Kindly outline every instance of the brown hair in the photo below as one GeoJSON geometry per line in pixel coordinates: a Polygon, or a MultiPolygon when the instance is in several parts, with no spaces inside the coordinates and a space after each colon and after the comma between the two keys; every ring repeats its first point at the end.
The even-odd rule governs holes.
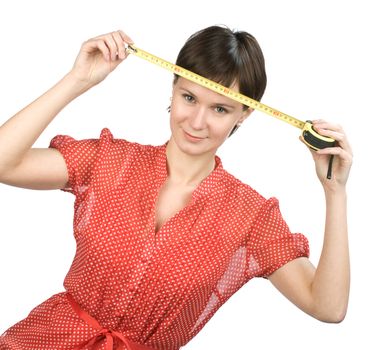
{"type": "MultiPolygon", "coordinates": [[[[233,31],[225,26],[210,26],[195,33],[190,37],[180,51],[176,60],[176,64],[225,86],[230,87],[233,83],[238,82],[240,93],[259,101],[262,97],[266,86],[267,80],[263,54],[259,45],[255,38],[249,33],[242,31],[233,31]]],[[[176,74],[174,78],[174,83],[177,81],[178,77],[176,74]]]]}

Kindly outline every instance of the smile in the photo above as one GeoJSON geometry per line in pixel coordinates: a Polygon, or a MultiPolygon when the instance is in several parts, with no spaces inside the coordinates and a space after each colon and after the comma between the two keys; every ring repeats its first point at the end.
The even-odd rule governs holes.
{"type": "Polygon", "coordinates": [[[196,142],[200,141],[206,138],[197,137],[190,134],[183,130],[184,134],[188,140],[196,142]]]}

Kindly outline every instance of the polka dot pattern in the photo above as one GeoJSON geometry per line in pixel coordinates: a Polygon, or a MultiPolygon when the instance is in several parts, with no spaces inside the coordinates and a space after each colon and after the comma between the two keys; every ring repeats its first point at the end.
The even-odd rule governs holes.
{"type": "MultiPolygon", "coordinates": [[[[75,195],[73,229],[77,245],[76,255],[64,282],[65,292],[55,295],[32,310],[29,316],[6,331],[0,338],[0,349],[28,350],[79,349],[109,349],[108,342],[105,336],[98,335],[98,330],[80,317],[69,301],[70,297],[106,330],[120,333],[135,344],[143,344],[153,349],[176,350],[184,345],[197,334],[223,304],[248,281],[255,277],[266,277],[290,260],[310,254],[307,239],[300,233],[292,234],[280,213],[276,198],[266,199],[223,169],[220,158],[216,156],[216,168],[194,191],[190,203],[168,220],[155,232],[155,205],[159,189],[167,178],[166,144],[159,146],[143,145],[114,138],[109,129],[103,128],[99,139],[76,140],[68,135],[57,135],[51,141],[50,146],[59,150],[66,161],[69,177],[69,188],[61,189],[75,195]]],[[[132,349],[127,346],[114,337],[114,349],[132,349]]]]}

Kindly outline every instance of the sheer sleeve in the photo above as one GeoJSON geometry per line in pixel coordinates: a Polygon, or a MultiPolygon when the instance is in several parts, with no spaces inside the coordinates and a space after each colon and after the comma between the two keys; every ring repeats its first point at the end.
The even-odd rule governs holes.
{"type": "MultiPolygon", "coordinates": [[[[63,191],[69,192],[77,196],[79,194],[83,192],[89,185],[91,181],[93,170],[99,149],[100,139],[89,139],[77,140],[70,136],[66,135],[56,135],[50,142],[49,148],[55,148],[61,153],[66,163],[68,174],[68,181],[69,187],[61,189],[63,191]]],[[[104,132],[105,131],[101,131],[101,138],[104,132]]]]}
{"type": "Polygon", "coordinates": [[[249,278],[254,277],[261,277],[266,278],[276,270],[293,259],[300,257],[309,257],[309,246],[307,238],[302,233],[291,233],[289,228],[282,216],[279,208],[279,204],[277,198],[271,198],[264,203],[257,216],[251,230],[247,247],[248,263],[247,265],[248,269],[247,274],[249,278]]]}

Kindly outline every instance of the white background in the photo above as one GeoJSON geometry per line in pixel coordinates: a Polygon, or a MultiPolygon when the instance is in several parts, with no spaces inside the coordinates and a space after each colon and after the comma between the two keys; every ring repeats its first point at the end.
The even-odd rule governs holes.
{"type": "MultiPolygon", "coordinates": [[[[220,1],[39,1],[13,0],[0,3],[0,120],[1,124],[59,80],[71,67],[82,42],[91,37],[121,28],[130,35],[138,46],[167,60],[174,61],[180,48],[190,34],[209,25],[225,24],[232,28],[248,31],[256,36],[265,54],[268,77],[268,86],[262,102],[303,120],[321,117],[342,124],[351,140],[355,156],[348,187],[349,209],[349,229],[352,265],[352,285],[348,315],[341,324],[324,324],[306,315],[288,301],[265,280],[252,280],[231,298],[185,348],[190,349],[337,349],[350,348],[369,349],[375,346],[376,321],[375,246],[377,242],[375,219],[376,178],[374,146],[376,123],[375,95],[376,67],[376,22],[373,1],[259,1],[244,0],[220,1]]],[[[73,195],[59,191],[36,191],[0,185],[0,333],[26,316],[32,308],[63,288],[62,283],[73,258],[75,245],[72,233],[73,195]]],[[[317,264],[321,248],[324,222],[324,200],[322,190],[317,180],[309,152],[298,140],[299,130],[257,111],[218,152],[226,169],[267,197],[274,196],[280,200],[281,210],[292,231],[305,233],[310,242],[312,263],[317,264]]],[[[136,57],[131,57],[101,84],[76,100],[60,113],[39,138],[33,147],[48,147],[50,139],[57,134],[68,134],[78,139],[99,137],[102,127],[109,127],[116,138],[124,138],[142,143],[161,144],[169,138],[168,114],[166,110],[171,92],[171,74],[136,57]]]]}

